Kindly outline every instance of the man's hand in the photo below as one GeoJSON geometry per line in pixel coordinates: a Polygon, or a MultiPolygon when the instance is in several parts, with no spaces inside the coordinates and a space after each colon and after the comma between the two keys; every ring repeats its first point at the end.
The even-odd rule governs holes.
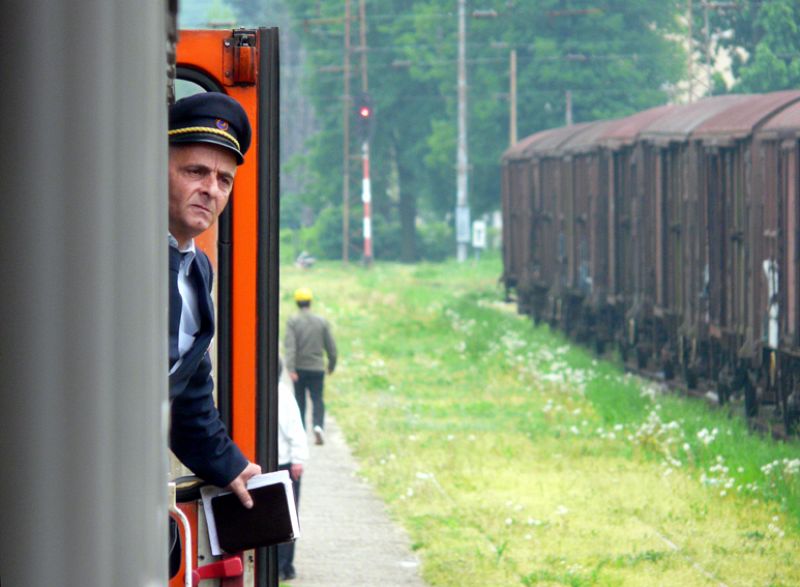
{"type": "Polygon", "coordinates": [[[293,382],[297,382],[299,380],[299,376],[297,372],[290,372],[289,374],[291,379],[293,382]]]}
{"type": "Polygon", "coordinates": [[[290,467],[290,474],[291,478],[295,481],[299,480],[303,473],[303,463],[293,463],[290,467]]]}
{"type": "Polygon", "coordinates": [[[252,477],[256,475],[261,474],[262,470],[260,465],[253,463],[249,463],[246,467],[225,489],[232,491],[239,499],[245,508],[250,509],[253,507],[253,501],[249,493],[246,488],[246,482],[252,477]]]}

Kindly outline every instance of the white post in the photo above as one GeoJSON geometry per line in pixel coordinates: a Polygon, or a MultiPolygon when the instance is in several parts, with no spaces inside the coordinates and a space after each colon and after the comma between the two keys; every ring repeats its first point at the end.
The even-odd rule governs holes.
{"type": "Polygon", "coordinates": [[[371,189],[369,159],[369,141],[365,140],[362,144],[363,178],[362,179],[362,194],[363,212],[364,216],[363,221],[364,247],[364,265],[370,266],[373,260],[371,218],[371,189]]]}
{"type": "Polygon", "coordinates": [[[467,184],[468,180],[467,118],[467,89],[466,66],[466,0],[458,0],[458,79],[457,83],[458,97],[458,127],[457,150],[457,195],[456,218],[457,256],[458,262],[464,262],[467,258],[467,249],[470,238],[470,229],[467,184]]]}

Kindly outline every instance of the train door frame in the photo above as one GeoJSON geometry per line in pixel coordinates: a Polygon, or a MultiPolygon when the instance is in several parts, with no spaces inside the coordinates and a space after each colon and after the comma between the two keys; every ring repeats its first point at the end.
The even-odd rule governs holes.
{"type": "MultiPolygon", "coordinates": [[[[218,406],[231,436],[247,457],[267,471],[277,470],[277,411],[279,224],[279,63],[277,28],[180,31],[177,49],[177,77],[197,84],[206,90],[222,91],[238,100],[249,116],[253,129],[253,144],[244,164],[239,167],[233,193],[227,210],[220,219],[219,231],[200,236],[198,244],[216,256],[218,265],[218,406]]],[[[243,559],[244,575],[221,580],[220,587],[261,587],[278,585],[275,547],[238,555],[243,559]]],[[[197,529],[196,506],[190,505],[185,509],[195,516],[194,523],[197,529]]]]}

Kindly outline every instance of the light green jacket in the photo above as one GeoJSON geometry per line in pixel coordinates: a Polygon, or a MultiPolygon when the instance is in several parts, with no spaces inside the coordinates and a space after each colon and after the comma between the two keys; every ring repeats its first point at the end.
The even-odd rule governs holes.
{"type": "Polygon", "coordinates": [[[286,365],[289,372],[300,370],[316,371],[325,372],[324,353],[328,355],[328,372],[332,373],[335,369],[337,358],[337,349],[329,325],[325,319],[312,313],[309,309],[302,309],[288,320],[284,342],[286,365]]]}

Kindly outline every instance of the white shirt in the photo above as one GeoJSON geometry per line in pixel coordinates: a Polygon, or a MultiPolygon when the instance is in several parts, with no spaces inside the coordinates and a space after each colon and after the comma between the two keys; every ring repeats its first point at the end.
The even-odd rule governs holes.
{"type": "Polygon", "coordinates": [[[279,426],[278,441],[278,465],[295,464],[303,464],[308,460],[309,452],[307,435],[302,425],[301,417],[292,386],[281,378],[279,382],[278,407],[279,426]]]}
{"type": "Polygon", "coordinates": [[[179,360],[175,363],[170,371],[170,375],[177,370],[182,362],[183,357],[192,346],[200,326],[200,319],[197,294],[189,279],[189,274],[196,256],[196,248],[193,238],[183,250],[178,245],[177,241],[169,234],[170,246],[174,247],[183,254],[178,272],[177,284],[179,293],[182,299],[182,307],[180,321],[178,342],[179,360]]]}

